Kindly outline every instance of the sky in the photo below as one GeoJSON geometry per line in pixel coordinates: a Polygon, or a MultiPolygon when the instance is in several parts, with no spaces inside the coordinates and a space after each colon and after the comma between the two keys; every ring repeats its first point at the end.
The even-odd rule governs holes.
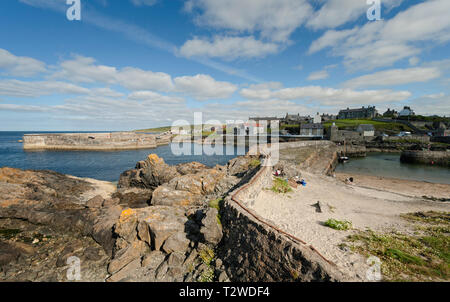
{"type": "Polygon", "coordinates": [[[203,123],[246,120],[251,116],[282,116],[289,114],[313,115],[317,112],[335,114],[341,109],[375,105],[381,114],[388,108],[399,110],[410,105],[416,114],[450,116],[450,0],[381,0],[380,20],[369,20],[367,12],[377,4],[367,4],[366,0],[91,0],[81,0],[80,11],[81,20],[68,20],[67,11],[72,7],[63,0],[1,0],[0,5],[0,131],[112,131],[140,129],[170,125],[176,121],[192,123],[195,112],[202,112],[203,123]]]}

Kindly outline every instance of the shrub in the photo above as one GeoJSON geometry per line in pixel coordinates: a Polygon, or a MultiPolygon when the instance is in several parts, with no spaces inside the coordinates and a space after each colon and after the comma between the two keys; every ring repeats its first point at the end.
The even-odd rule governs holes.
{"type": "Polygon", "coordinates": [[[333,229],[338,230],[347,230],[351,228],[352,224],[351,222],[347,221],[341,221],[334,219],[329,219],[325,222],[325,226],[327,226],[333,229]]]}
{"type": "Polygon", "coordinates": [[[292,189],[287,181],[283,179],[279,178],[275,178],[271,190],[276,193],[287,193],[292,191],[292,189]]]}

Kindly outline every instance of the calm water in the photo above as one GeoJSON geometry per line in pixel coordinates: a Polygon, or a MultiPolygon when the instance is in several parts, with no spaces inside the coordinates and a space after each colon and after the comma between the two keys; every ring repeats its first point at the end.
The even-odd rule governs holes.
{"type": "MultiPolygon", "coordinates": [[[[188,162],[196,161],[212,167],[218,164],[223,165],[237,155],[215,155],[211,156],[205,155],[177,156],[172,153],[170,146],[163,146],[153,149],[101,152],[83,151],[24,151],[22,144],[17,140],[21,140],[24,134],[30,134],[38,132],[0,132],[0,167],[9,167],[25,169],[51,170],[80,177],[86,177],[109,181],[117,181],[121,173],[126,170],[134,168],[137,161],[145,159],[149,154],[154,153],[163,158],[165,162],[171,165],[188,162]]],[[[234,149],[234,154],[241,154],[246,152],[241,147],[234,149]]],[[[193,144],[190,144],[189,148],[194,149],[193,144]]]]}
{"type": "Polygon", "coordinates": [[[400,162],[400,154],[380,153],[370,153],[366,158],[351,158],[350,161],[344,164],[339,164],[336,170],[338,172],[361,174],[372,175],[376,176],[397,178],[411,180],[425,181],[429,182],[450,184],[450,169],[448,168],[436,166],[429,166],[417,164],[408,164],[400,162]]]}

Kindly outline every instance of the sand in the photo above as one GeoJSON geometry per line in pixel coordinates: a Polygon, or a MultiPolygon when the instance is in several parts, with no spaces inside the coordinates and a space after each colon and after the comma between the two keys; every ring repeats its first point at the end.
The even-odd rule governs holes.
{"type": "Polygon", "coordinates": [[[442,185],[410,181],[383,179],[378,179],[371,188],[371,177],[355,177],[355,184],[347,185],[339,179],[345,179],[346,175],[339,175],[335,178],[303,172],[302,176],[307,182],[306,187],[300,186],[290,193],[286,194],[278,194],[268,190],[263,190],[251,208],[264,218],[315,247],[322,254],[337,265],[339,269],[355,280],[364,280],[368,266],[365,258],[358,254],[353,253],[347,248],[340,248],[339,244],[349,235],[368,228],[382,232],[394,230],[406,233],[412,233],[413,229],[408,222],[400,218],[399,214],[421,211],[450,211],[450,203],[424,199],[415,196],[429,195],[434,196],[449,196],[450,185],[442,185]],[[329,218],[352,221],[353,230],[343,231],[334,230],[323,225],[329,218]],[[313,204],[321,202],[323,212],[319,214],[313,204]]]}

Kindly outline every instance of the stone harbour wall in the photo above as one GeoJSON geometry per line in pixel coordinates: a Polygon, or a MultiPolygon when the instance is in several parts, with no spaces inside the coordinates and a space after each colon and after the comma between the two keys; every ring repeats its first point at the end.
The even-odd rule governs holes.
{"type": "Polygon", "coordinates": [[[326,259],[310,245],[270,224],[257,214],[245,206],[255,201],[259,192],[270,185],[272,181],[272,167],[262,167],[259,171],[245,184],[231,193],[225,200],[221,210],[221,220],[223,228],[223,237],[220,248],[221,256],[227,269],[227,274],[231,281],[243,282],[254,281],[264,282],[297,281],[345,281],[345,276],[337,269],[335,265],[326,259]]]}
{"type": "Polygon", "coordinates": [[[401,162],[414,163],[418,163],[430,165],[434,165],[445,166],[450,167],[450,151],[403,151],[400,158],[401,162]]]}
{"type": "Polygon", "coordinates": [[[23,148],[26,150],[37,150],[41,149],[58,150],[111,150],[134,149],[156,148],[157,146],[170,143],[171,135],[169,134],[160,134],[162,135],[128,132],[112,132],[110,133],[72,133],[50,134],[36,134],[24,135],[23,140],[23,148]]]}

